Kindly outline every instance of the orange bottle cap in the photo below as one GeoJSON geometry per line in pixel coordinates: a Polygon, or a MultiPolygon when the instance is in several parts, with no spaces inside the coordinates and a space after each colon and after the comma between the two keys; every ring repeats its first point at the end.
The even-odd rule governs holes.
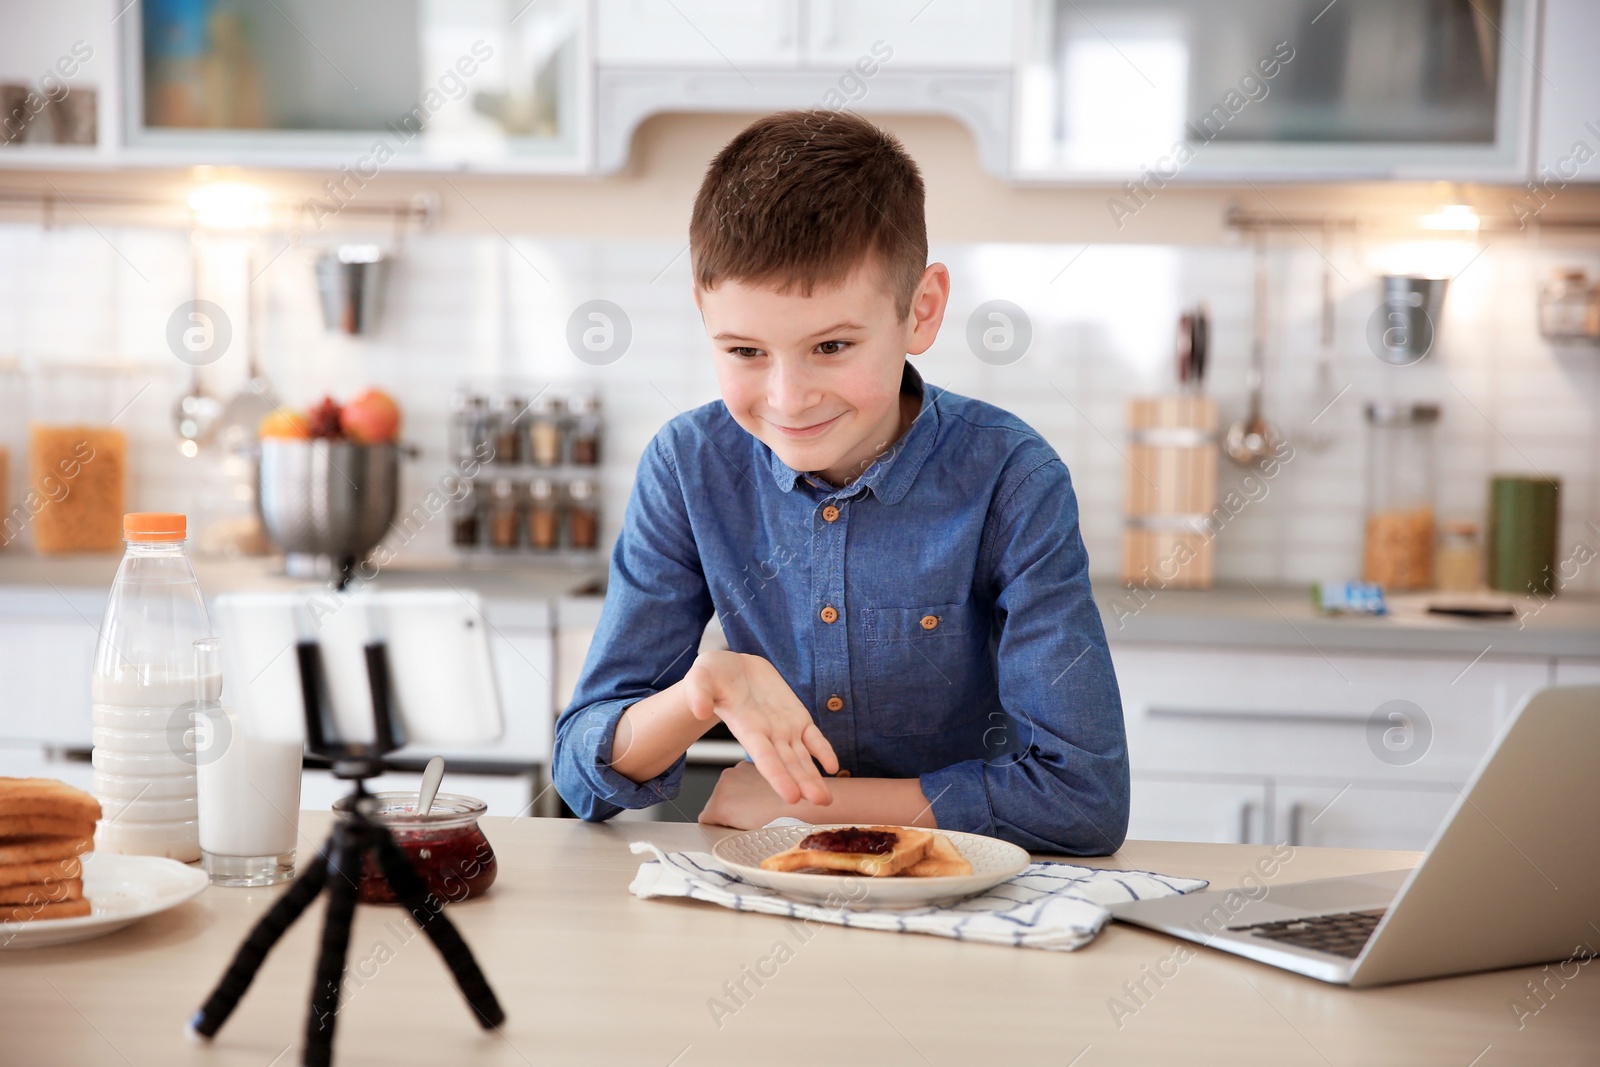
{"type": "Polygon", "coordinates": [[[180,541],[186,539],[186,516],[180,513],[146,512],[125,514],[123,523],[124,539],[130,541],[149,542],[180,541]]]}

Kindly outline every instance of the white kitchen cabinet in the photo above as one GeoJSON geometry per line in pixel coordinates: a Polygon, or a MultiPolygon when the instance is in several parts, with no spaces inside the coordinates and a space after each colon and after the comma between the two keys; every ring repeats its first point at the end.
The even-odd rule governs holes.
{"type": "Polygon", "coordinates": [[[1009,69],[1013,61],[1013,5],[990,0],[830,0],[810,0],[806,7],[804,62],[812,66],[845,68],[888,47],[894,67],[921,67],[951,70],[978,68],[1009,69]]]}
{"type": "Polygon", "coordinates": [[[1339,785],[1308,785],[1291,782],[1275,782],[1274,795],[1275,839],[1296,846],[1392,849],[1420,851],[1426,849],[1439,826],[1448,815],[1460,794],[1454,786],[1395,788],[1358,783],[1339,785]]]}
{"type": "Polygon", "coordinates": [[[1600,66],[1595,61],[1595,49],[1600,40],[1600,5],[1591,0],[1544,0],[1539,71],[1539,101],[1533,178],[1543,194],[1541,198],[1523,197],[1529,210],[1537,210],[1544,199],[1556,194],[1565,182],[1600,182],[1600,66]]]}
{"type": "Polygon", "coordinates": [[[1217,781],[1179,776],[1144,775],[1137,772],[1133,775],[1128,837],[1133,839],[1247,843],[1267,843],[1270,838],[1270,783],[1260,780],[1217,781]]]}
{"type": "Polygon", "coordinates": [[[96,624],[79,617],[8,615],[0,624],[0,722],[0,739],[11,742],[30,741],[46,747],[87,747],[92,727],[90,686],[97,636],[96,624]]]}
{"type": "Polygon", "coordinates": [[[49,4],[7,4],[0,31],[0,81],[36,82],[63,56],[93,52],[68,84],[97,90],[98,146],[0,143],[0,167],[171,166],[206,164],[346,169],[362,184],[389,170],[482,170],[569,173],[588,169],[590,152],[591,20],[587,0],[533,0],[513,5],[392,5],[383,0],[284,0],[268,5],[151,5],[119,0],[67,0],[49,4]]]}
{"type": "Polygon", "coordinates": [[[1134,767],[1151,770],[1282,776],[1338,776],[1346,779],[1460,781],[1472,772],[1520,698],[1549,682],[1549,662],[1541,659],[1474,657],[1330,655],[1118,644],[1113,648],[1134,767]],[[1387,748],[1380,756],[1368,734],[1375,717],[1388,730],[1387,706],[1393,701],[1404,701],[1420,710],[1416,755],[1387,748]]]}
{"type": "Polygon", "coordinates": [[[1124,707],[1137,818],[1130,835],[1221,841],[1239,841],[1241,821],[1275,841],[1305,833],[1303,844],[1341,844],[1353,847],[1422,847],[1489,748],[1520,699],[1550,682],[1549,660],[1503,657],[1386,656],[1276,652],[1121,643],[1112,647],[1124,707]],[[1185,779],[1211,783],[1196,806],[1170,783],[1185,779]],[[1259,819],[1243,805],[1260,804],[1259,819]]]}
{"type": "Polygon", "coordinates": [[[118,32],[114,20],[121,5],[114,0],[58,0],[49,4],[7,3],[0,17],[0,83],[29,85],[37,92],[47,89],[55,96],[79,92],[84,100],[91,92],[95,96],[96,145],[57,145],[44,139],[51,122],[35,120],[20,141],[0,132],[0,167],[20,163],[38,166],[71,167],[110,159],[117,147],[120,101],[118,32]]]}
{"type": "MultiPolygon", "coordinates": [[[[1135,212],[1144,198],[1172,181],[1356,179],[1522,181],[1529,171],[1538,92],[1538,0],[1504,0],[1490,16],[1481,5],[1386,3],[1339,4],[1318,0],[1216,0],[1199,11],[1167,0],[1032,0],[1023,7],[1015,116],[1015,176],[1063,182],[1133,183],[1124,207],[1135,212]]],[[[1593,34],[1570,44],[1575,57],[1592,52],[1593,34]]]]}
{"type": "Polygon", "coordinates": [[[649,116],[669,112],[759,112],[801,108],[951,116],[973,135],[981,165],[998,177],[1007,174],[1010,132],[1012,3],[982,4],[967,0],[869,2],[865,0],[790,0],[737,4],[716,0],[597,0],[593,167],[600,174],[615,172],[626,162],[635,130],[649,116]]]}
{"type": "Polygon", "coordinates": [[[1600,660],[1590,660],[1563,658],[1555,662],[1553,684],[1560,685],[1600,685],[1600,660]]]}
{"type": "Polygon", "coordinates": [[[736,68],[765,69],[796,66],[800,59],[800,0],[596,0],[596,60],[603,64],[674,67],[717,67],[731,64],[736,68]]]}
{"type": "Polygon", "coordinates": [[[978,68],[1008,69],[1012,61],[1013,6],[988,0],[780,0],[598,0],[596,11],[596,59],[603,65],[658,67],[735,67],[748,73],[797,67],[848,68],[863,56],[881,55],[885,45],[897,66],[952,70],[978,68]]]}

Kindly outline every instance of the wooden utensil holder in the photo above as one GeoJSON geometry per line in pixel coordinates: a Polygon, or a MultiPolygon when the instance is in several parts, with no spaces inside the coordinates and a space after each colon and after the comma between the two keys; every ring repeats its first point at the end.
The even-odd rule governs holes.
{"type": "Polygon", "coordinates": [[[1214,533],[1210,527],[1217,494],[1217,415],[1214,401],[1199,395],[1174,395],[1131,399],[1128,408],[1128,461],[1121,578],[1129,585],[1208,589],[1214,582],[1214,533]]]}

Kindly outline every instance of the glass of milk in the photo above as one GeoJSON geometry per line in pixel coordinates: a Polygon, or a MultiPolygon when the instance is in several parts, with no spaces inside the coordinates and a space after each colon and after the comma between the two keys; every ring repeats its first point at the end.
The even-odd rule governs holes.
{"type": "Polygon", "coordinates": [[[215,886],[260,886],[288,880],[294,875],[301,783],[302,753],[300,744],[263,739],[248,716],[223,702],[219,639],[210,637],[194,642],[201,689],[195,702],[193,747],[198,793],[199,840],[203,866],[215,886]]]}

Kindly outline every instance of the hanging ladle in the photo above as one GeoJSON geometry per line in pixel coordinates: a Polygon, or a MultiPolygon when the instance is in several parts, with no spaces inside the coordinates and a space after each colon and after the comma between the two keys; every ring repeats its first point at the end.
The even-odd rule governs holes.
{"type": "Polygon", "coordinates": [[[1253,330],[1250,367],[1247,384],[1250,391],[1249,406],[1246,417],[1233,423],[1227,430],[1223,445],[1225,453],[1235,462],[1243,466],[1253,466],[1276,451],[1283,439],[1279,430],[1262,416],[1262,395],[1264,375],[1268,279],[1264,242],[1264,237],[1258,235],[1255,247],[1255,274],[1253,330]]]}
{"type": "MultiPolygon", "coordinates": [[[[222,405],[220,401],[206,393],[202,379],[200,365],[191,366],[189,389],[175,403],[173,413],[175,427],[181,440],[180,450],[186,456],[192,458],[198,454],[201,443],[209,438],[213,427],[222,412],[222,405]]],[[[199,231],[192,228],[190,233],[191,241],[192,293],[195,302],[199,302],[201,287],[200,242],[199,231]]]]}

